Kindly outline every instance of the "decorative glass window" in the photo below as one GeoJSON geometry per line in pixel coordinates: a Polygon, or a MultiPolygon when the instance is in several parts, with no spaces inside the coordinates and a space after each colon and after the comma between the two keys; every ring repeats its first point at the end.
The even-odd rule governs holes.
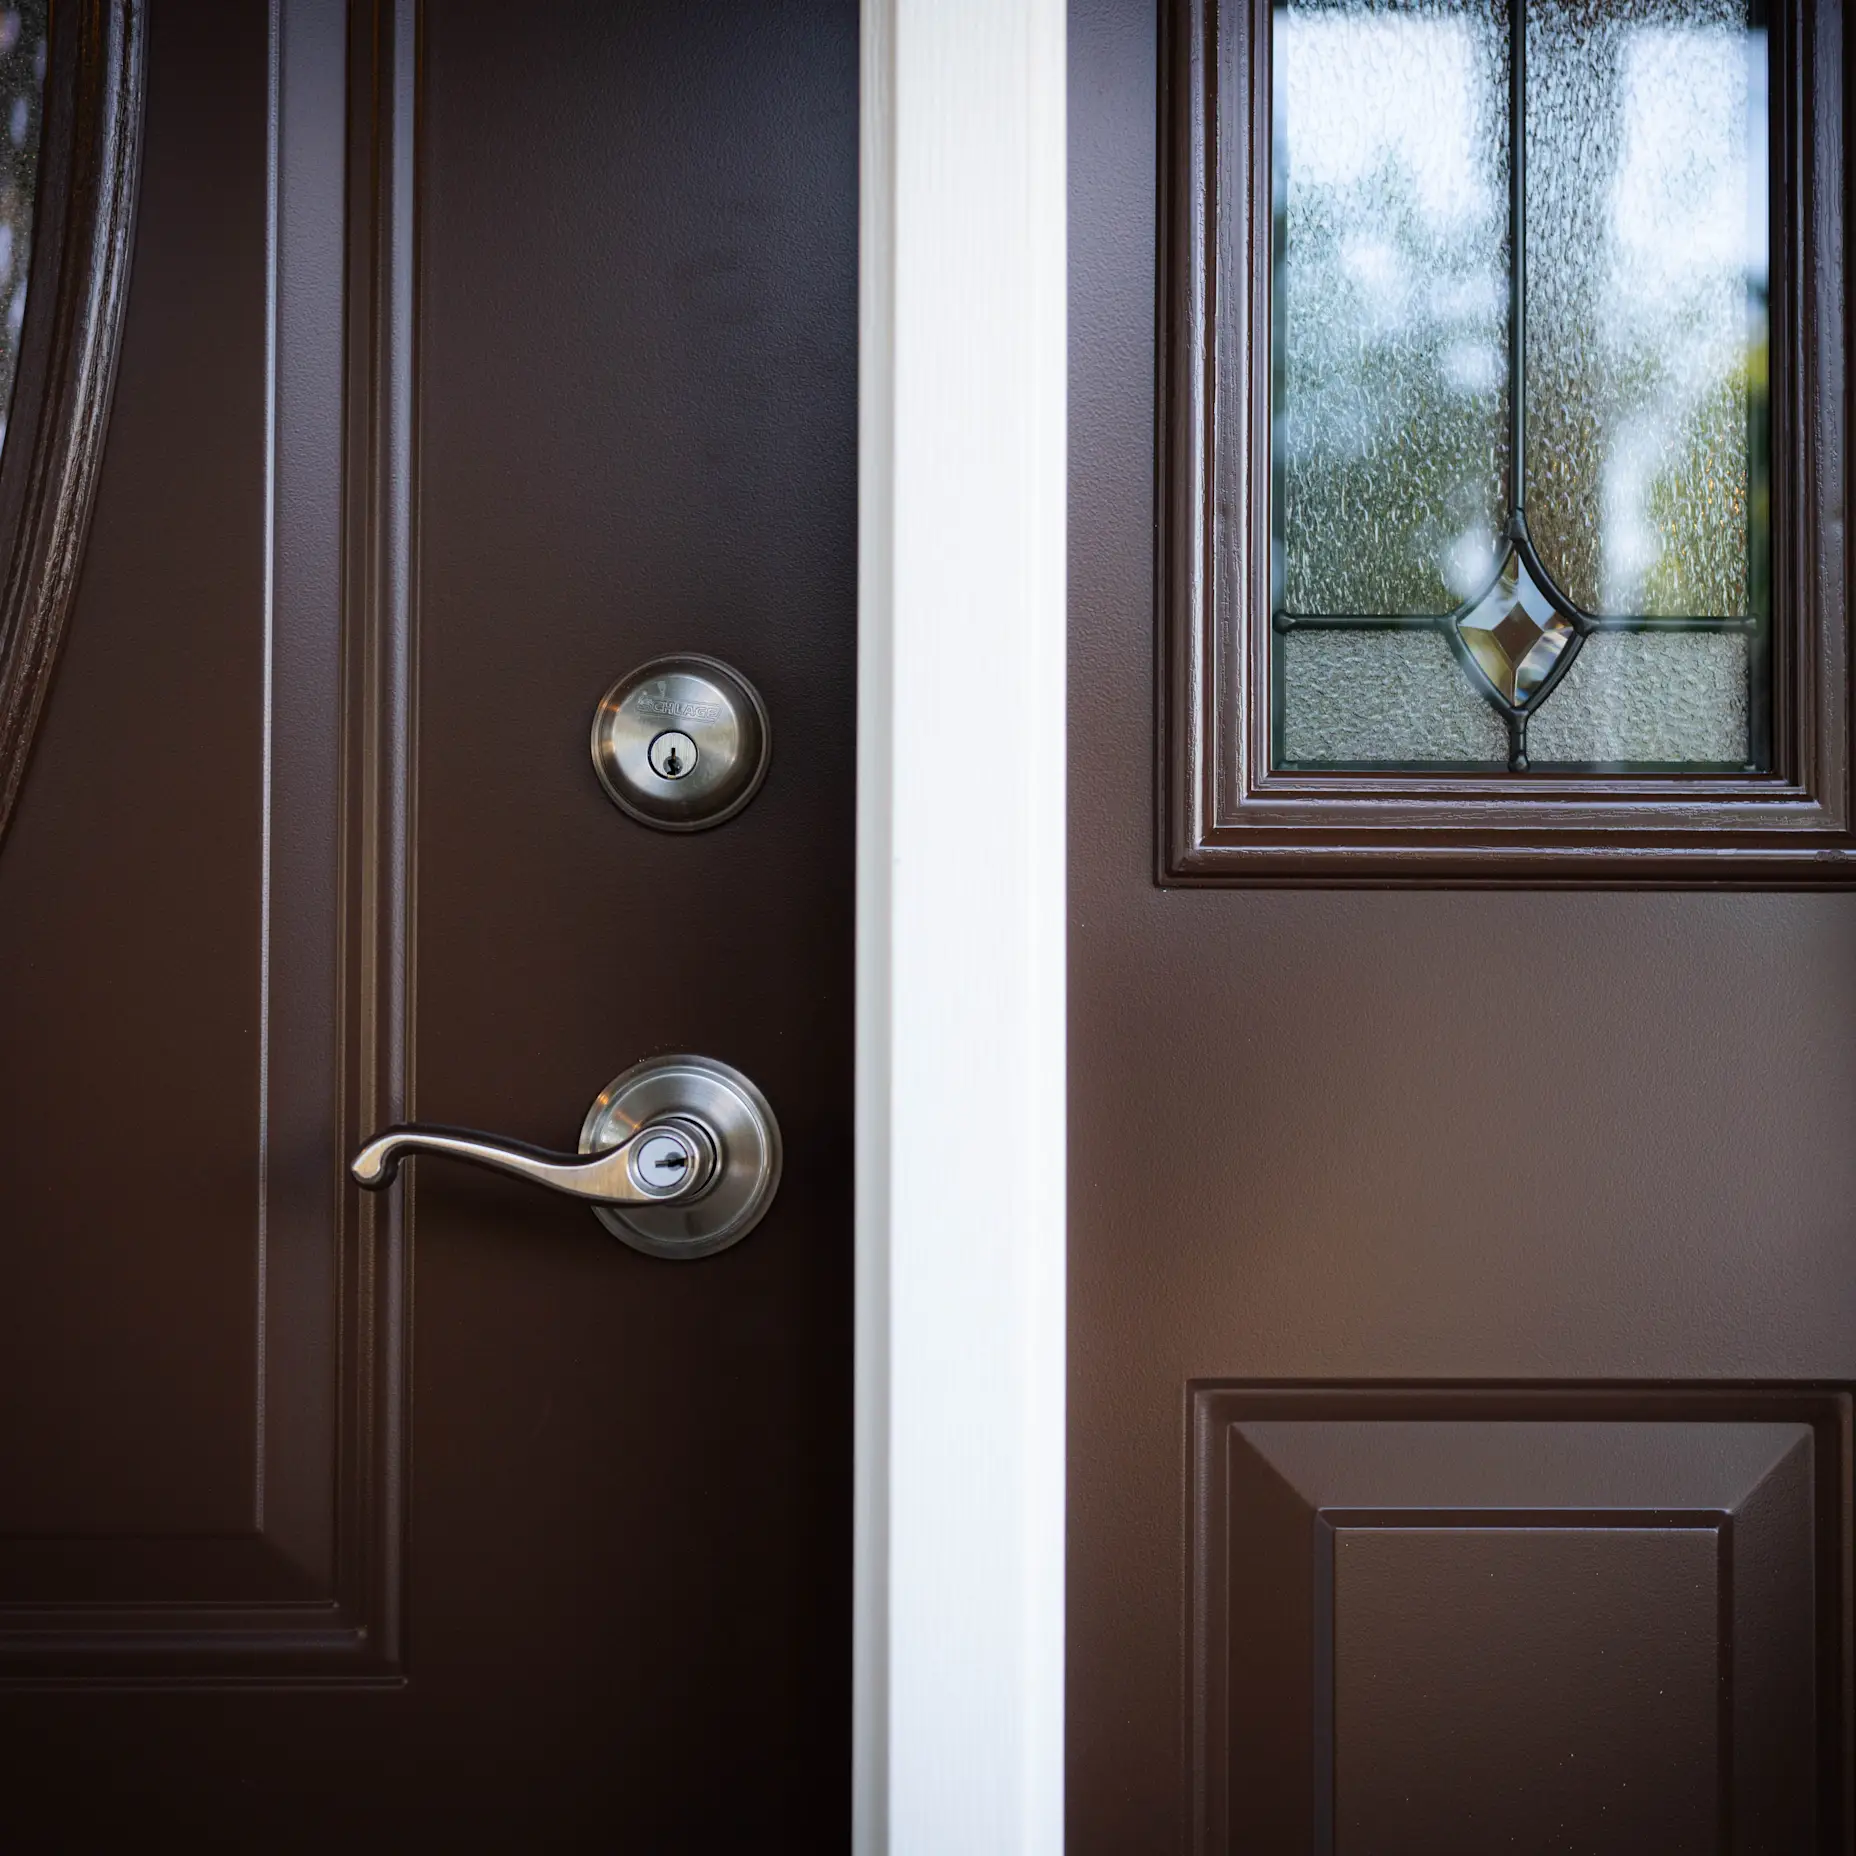
{"type": "Polygon", "coordinates": [[[1847,643],[1841,18],[1839,0],[1167,0],[1162,597],[1166,639],[1163,880],[1563,880],[1601,860],[1597,881],[1855,881],[1847,643]]]}
{"type": "Polygon", "coordinates": [[[1766,32],[1740,0],[1292,0],[1274,11],[1272,535],[1278,766],[1453,765],[1764,768],[1767,755],[1767,199],[1766,32]]]}

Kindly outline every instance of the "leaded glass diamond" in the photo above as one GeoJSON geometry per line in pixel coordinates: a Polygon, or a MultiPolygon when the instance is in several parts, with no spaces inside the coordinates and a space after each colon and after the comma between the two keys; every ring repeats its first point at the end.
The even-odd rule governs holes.
{"type": "Polygon", "coordinates": [[[1517,553],[1511,552],[1495,585],[1474,609],[1457,621],[1458,633],[1471,657],[1502,699],[1517,709],[1525,708],[1552,672],[1576,634],[1573,627],[1539,588],[1517,553]]]}

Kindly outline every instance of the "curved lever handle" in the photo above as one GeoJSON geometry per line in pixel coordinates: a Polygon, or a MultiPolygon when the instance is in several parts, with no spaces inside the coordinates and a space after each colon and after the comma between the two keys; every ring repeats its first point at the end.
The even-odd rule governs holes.
{"type": "Polygon", "coordinates": [[[737,1243],[763,1218],[779,1186],[782,1153],[780,1132],[770,1104],[751,1080],[725,1063],[697,1054],[648,1058],[616,1077],[594,1100],[581,1127],[579,1154],[556,1153],[462,1129],[420,1126],[388,1127],[366,1144],[350,1164],[355,1181],[371,1191],[390,1186],[402,1161],[419,1153],[453,1159],[506,1173],[580,1200],[611,1236],[648,1255],[680,1261],[706,1257],[737,1243]]]}
{"type": "Polygon", "coordinates": [[[719,1165],[718,1143],[709,1129],[691,1116],[667,1116],[648,1123],[620,1145],[586,1157],[565,1155],[468,1131],[421,1125],[391,1127],[370,1140],[351,1162],[351,1173],[361,1187],[376,1191],[392,1185],[402,1160],[421,1153],[452,1158],[508,1174],[595,1205],[676,1205],[699,1198],[714,1183],[719,1165]]]}

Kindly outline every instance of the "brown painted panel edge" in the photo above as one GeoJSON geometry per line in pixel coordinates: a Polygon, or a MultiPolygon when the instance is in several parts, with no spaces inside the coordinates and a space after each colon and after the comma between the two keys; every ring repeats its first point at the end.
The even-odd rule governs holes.
{"type": "Polygon", "coordinates": [[[1267,766],[1267,473],[1254,467],[1268,449],[1267,344],[1254,337],[1268,322],[1268,64],[1269,0],[1236,0],[1222,22],[1218,0],[1166,0],[1161,28],[1160,368],[1156,441],[1161,510],[1157,558],[1157,881],[1166,886],[1820,887],[1856,884],[1845,536],[1842,80],[1841,0],[1789,0],[1773,17],[1775,194],[1796,209],[1774,214],[1774,668],[1774,776],[1495,780],[1485,776],[1280,775],[1267,766]]]}

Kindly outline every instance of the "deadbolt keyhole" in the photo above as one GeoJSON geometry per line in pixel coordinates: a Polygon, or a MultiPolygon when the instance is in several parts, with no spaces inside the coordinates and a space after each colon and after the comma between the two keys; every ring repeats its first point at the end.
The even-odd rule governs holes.
{"type": "Polygon", "coordinates": [[[661,778],[674,781],[684,779],[695,767],[698,755],[696,743],[690,735],[680,730],[667,730],[656,736],[649,745],[648,756],[652,770],[661,778]]]}

